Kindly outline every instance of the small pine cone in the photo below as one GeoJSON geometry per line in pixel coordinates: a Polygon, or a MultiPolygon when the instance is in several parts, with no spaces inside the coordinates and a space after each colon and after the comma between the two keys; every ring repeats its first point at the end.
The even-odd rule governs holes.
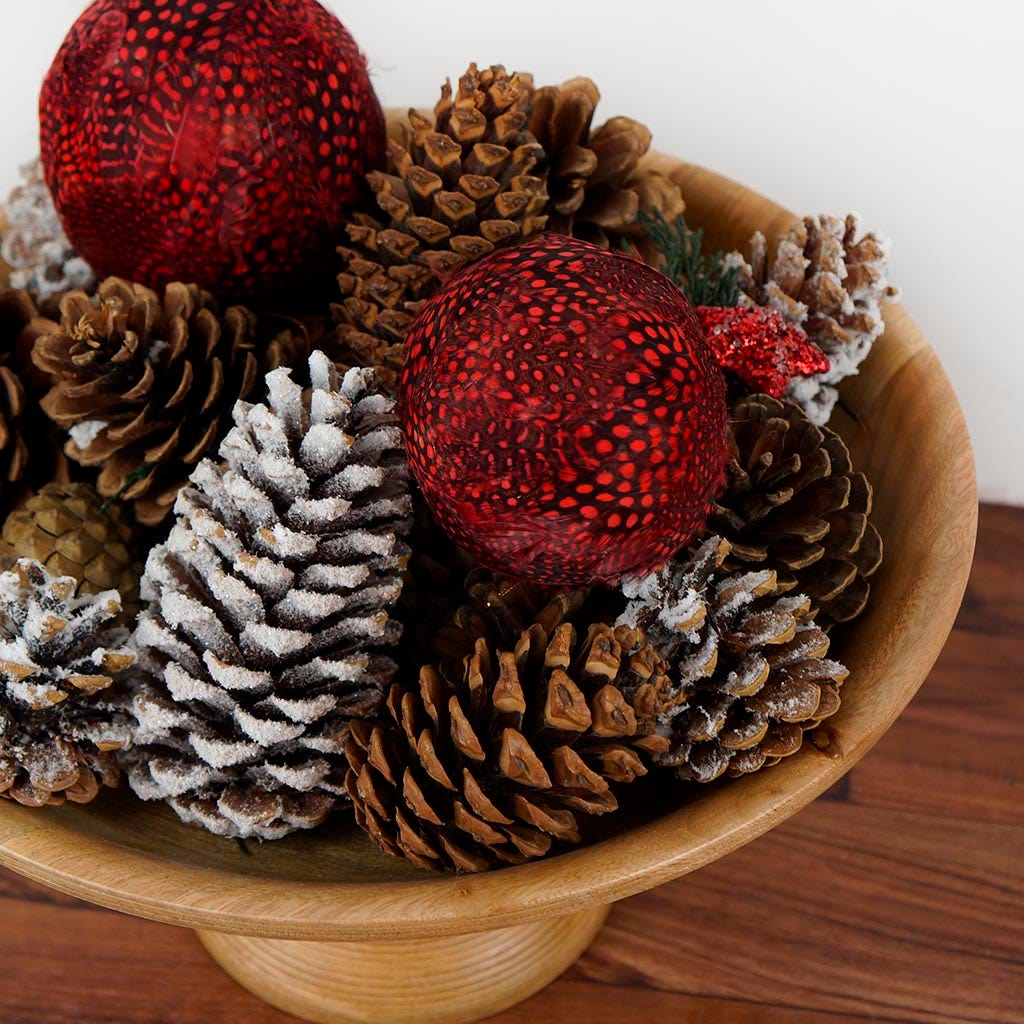
{"type": "Polygon", "coordinates": [[[140,565],[136,557],[132,529],[121,506],[116,503],[105,503],[92,486],[84,483],[49,484],[20,501],[8,516],[0,532],[0,568],[9,569],[18,559],[27,558],[40,563],[52,576],[71,577],[77,581],[79,595],[93,595],[115,589],[120,595],[126,621],[132,621],[138,611],[140,565]]]}
{"type": "Polygon", "coordinates": [[[826,427],[816,427],[798,406],[763,395],[746,396],[731,410],[730,425],[732,456],[727,466],[728,483],[708,521],[708,528],[728,540],[732,548],[726,565],[736,569],[763,566],[777,570],[780,588],[806,594],[811,600],[810,614],[826,629],[833,622],[849,622],[864,610],[870,591],[869,579],[882,561],[882,540],[869,518],[872,505],[872,488],[864,474],[853,471],[849,452],[841,437],[826,427]]]}
{"type": "Polygon", "coordinates": [[[665,174],[640,167],[640,162],[651,146],[651,133],[644,125],[625,117],[616,117],[593,129],[592,122],[601,93],[589,78],[576,78],[559,85],[535,90],[529,126],[548,158],[549,230],[579,238],[608,249],[628,239],[652,265],[658,265],[657,249],[650,242],[641,219],[659,216],[673,224],[686,208],[679,188],[665,174]]]}
{"type": "Polygon", "coordinates": [[[386,171],[367,175],[379,212],[357,214],[346,228],[349,242],[338,250],[345,265],[338,279],[343,301],[331,307],[338,326],[339,358],[358,364],[380,366],[392,388],[404,362],[404,339],[421,303],[435,293],[454,271],[499,247],[519,242],[544,228],[547,197],[543,175],[536,171],[544,153],[526,127],[531,91],[530,79],[497,67],[480,70],[472,63],[455,90],[446,82],[432,119],[410,109],[408,124],[402,126],[402,142],[389,140],[386,171]]]}
{"type": "Polygon", "coordinates": [[[53,386],[41,403],[48,416],[71,435],[64,452],[76,463],[101,468],[96,486],[101,495],[132,501],[138,522],[155,527],[169,514],[180,489],[201,459],[214,451],[228,429],[233,402],[250,397],[258,383],[258,363],[254,350],[255,315],[237,305],[219,317],[212,297],[193,285],[171,284],[161,294],[110,277],[92,300],[83,292],[73,292],[62,298],[60,323],[42,322],[32,357],[39,368],[53,376],[53,386]]]}
{"type": "Polygon", "coordinates": [[[790,323],[802,329],[830,360],[830,370],[809,378],[793,379],[788,397],[802,406],[816,425],[827,423],[838,396],[835,385],[855,373],[884,329],[881,304],[898,300],[899,290],[888,283],[890,241],[882,235],[863,231],[859,216],[850,213],[845,219],[832,216],[808,217],[794,223],[778,242],[770,258],[766,238],[759,232],[751,237],[749,262],[740,252],[725,257],[728,265],[740,267],[741,304],[756,306],[772,306],[790,323]]]}
{"type": "Polygon", "coordinates": [[[458,676],[428,665],[421,669],[418,688],[392,686],[385,715],[379,722],[353,721],[347,751],[350,769],[345,782],[359,823],[381,850],[424,867],[476,873],[501,864],[518,864],[547,855],[554,842],[579,843],[587,819],[617,810],[618,802],[611,785],[628,783],[647,772],[633,744],[654,725],[648,696],[667,685],[664,666],[639,630],[594,624],[583,639],[557,614],[522,631],[512,645],[496,646],[480,635],[458,676]]]}
{"type": "Polygon", "coordinates": [[[121,612],[117,592],[75,597],[76,580],[52,576],[38,563],[27,559],[18,561],[13,570],[0,574],[0,616],[4,637],[0,644],[0,796],[34,807],[71,802],[86,803],[95,798],[101,786],[118,786],[121,776],[112,753],[129,742],[130,734],[121,683],[136,659],[127,646],[128,630],[110,625],[121,612]]]}
{"type": "Polygon", "coordinates": [[[90,291],[96,287],[96,279],[90,267],[76,253],[65,235],[50,192],[45,182],[39,159],[21,168],[23,182],[17,186],[3,205],[7,226],[0,243],[0,256],[11,268],[9,284],[12,288],[26,290],[41,304],[72,290],[80,289],[90,291]]]}
{"type": "Polygon", "coordinates": [[[268,375],[269,405],[236,405],[235,426],[219,448],[226,468],[204,459],[176,503],[178,521],[165,544],[151,551],[143,581],[143,597],[149,601],[136,627],[136,641],[151,679],[134,692],[135,744],[126,761],[132,787],[143,800],[165,799],[181,818],[221,835],[272,839],[319,824],[344,796],[344,746],[350,717],[376,714],[397,667],[390,655],[402,631],[390,612],[399,595],[408,550],[402,540],[409,520],[408,470],[392,401],[381,394],[375,370],[353,369],[341,381],[325,354],[316,351],[309,360],[310,389],[302,389],[283,368],[268,375]]]}
{"type": "Polygon", "coordinates": [[[738,776],[772,765],[801,748],[804,734],[839,708],[839,688],[848,674],[844,666],[827,658],[829,638],[812,620],[808,598],[780,592],[774,571],[730,572],[724,565],[730,546],[715,535],[694,548],[682,560],[669,563],[654,575],[624,583],[623,592],[630,601],[618,625],[646,624],[648,637],[669,664],[670,694],[659,703],[665,708],[653,733],[639,742],[654,764],[673,768],[684,781],[710,782],[724,775],[738,776]]]}

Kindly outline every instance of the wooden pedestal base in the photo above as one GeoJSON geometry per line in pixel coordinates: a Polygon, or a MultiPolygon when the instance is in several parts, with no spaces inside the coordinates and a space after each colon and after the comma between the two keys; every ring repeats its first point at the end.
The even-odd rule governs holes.
{"type": "Polygon", "coordinates": [[[199,937],[210,954],[230,976],[265,1002],[318,1024],[470,1024],[524,1000],[553,981],[583,953],[601,928],[611,908],[604,906],[565,916],[486,932],[419,940],[334,943],[270,940],[199,931],[199,937]]]}

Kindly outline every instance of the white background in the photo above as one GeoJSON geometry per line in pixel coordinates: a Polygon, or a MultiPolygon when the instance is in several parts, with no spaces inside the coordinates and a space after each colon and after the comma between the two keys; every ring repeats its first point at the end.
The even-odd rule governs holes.
{"type": "MultiPolygon", "coordinates": [[[[470,61],[532,71],[539,84],[555,83],[582,73],[594,78],[604,94],[597,120],[623,113],[648,123],[658,148],[713,168],[763,192],[798,213],[855,211],[894,240],[894,274],[907,306],[938,351],[955,385],[971,427],[983,499],[1024,503],[1024,291],[1021,252],[1024,241],[1024,19],[1020,3],[977,0],[973,3],[809,0],[670,0],[518,0],[512,3],[459,0],[334,0],[332,5],[366,52],[384,105],[431,105],[445,76],[456,78],[470,61]]],[[[0,28],[0,94],[3,98],[0,194],[15,184],[17,165],[37,153],[36,97],[39,84],[67,29],[86,4],[81,0],[3,0],[0,28]]]]}

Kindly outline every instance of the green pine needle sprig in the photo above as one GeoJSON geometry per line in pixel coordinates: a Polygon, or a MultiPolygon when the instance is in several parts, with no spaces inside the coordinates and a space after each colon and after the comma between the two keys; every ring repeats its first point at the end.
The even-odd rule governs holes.
{"type": "Polygon", "coordinates": [[[693,306],[735,306],[739,299],[739,267],[725,267],[723,252],[703,253],[703,229],[690,229],[682,215],[673,223],[668,223],[659,212],[654,215],[641,215],[640,222],[646,233],[652,240],[665,261],[663,271],[683,292],[693,306]]]}

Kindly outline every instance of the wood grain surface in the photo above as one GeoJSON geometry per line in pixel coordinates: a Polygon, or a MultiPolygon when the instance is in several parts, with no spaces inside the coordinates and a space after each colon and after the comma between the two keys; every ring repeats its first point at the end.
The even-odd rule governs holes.
{"type": "MultiPolygon", "coordinates": [[[[1024,528],[1024,509],[984,507],[977,558],[957,628],[923,690],[875,749],[833,791],[763,837],[704,869],[617,905],[594,945],[558,982],[489,1024],[630,1024],[658,1020],[680,1024],[845,1024],[864,1020],[924,1024],[1024,1024],[1024,528]]],[[[261,1003],[230,980],[209,958],[193,933],[95,908],[0,870],[0,936],[5,962],[0,975],[0,1020],[5,1024],[290,1024],[295,1020],[261,1003]]]]}

